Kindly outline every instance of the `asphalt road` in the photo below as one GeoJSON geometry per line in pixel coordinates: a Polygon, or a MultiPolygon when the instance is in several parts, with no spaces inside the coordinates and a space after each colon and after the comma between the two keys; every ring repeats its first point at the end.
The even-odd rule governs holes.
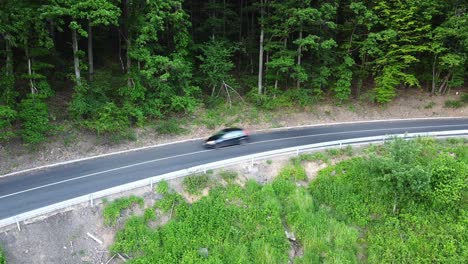
{"type": "Polygon", "coordinates": [[[468,129],[468,118],[461,119],[437,119],[390,121],[319,126],[275,131],[266,133],[256,133],[252,135],[250,143],[246,145],[229,147],[216,150],[207,150],[202,147],[202,141],[192,141],[168,145],[77,162],[45,169],[31,171],[11,176],[0,177],[0,219],[2,219],[59,202],[138,180],[215,161],[277,149],[330,141],[362,137],[407,133],[464,130],[468,129]]]}

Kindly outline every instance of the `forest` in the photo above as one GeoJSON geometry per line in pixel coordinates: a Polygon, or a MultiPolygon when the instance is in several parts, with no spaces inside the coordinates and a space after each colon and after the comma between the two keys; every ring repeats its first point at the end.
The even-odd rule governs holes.
{"type": "Polygon", "coordinates": [[[45,141],[57,122],[67,120],[79,127],[101,134],[118,133],[135,126],[144,126],[148,121],[163,120],[174,114],[189,114],[202,105],[208,108],[220,99],[232,101],[243,100],[265,110],[292,105],[308,105],[324,98],[331,98],[338,104],[365,94],[370,101],[380,105],[391,102],[400,90],[421,89],[435,95],[442,95],[454,87],[463,87],[467,74],[468,34],[467,0],[428,1],[364,0],[331,0],[321,1],[299,0],[206,0],[1,0],[0,5],[0,142],[20,138],[24,143],[33,145],[45,141]],[[59,115],[50,115],[50,108],[58,102],[64,106],[59,115]]]}

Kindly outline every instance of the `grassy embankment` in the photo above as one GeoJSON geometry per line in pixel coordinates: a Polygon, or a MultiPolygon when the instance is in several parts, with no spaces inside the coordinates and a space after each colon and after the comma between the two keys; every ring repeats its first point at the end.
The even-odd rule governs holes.
{"type": "Polygon", "coordinates": [[[303,166],[304,162],[320,159],[329,162],[329,157],[352,152],[349,148],[340,152],[332,151],[322,154],[304,155],[292,160],[291,164],[282,169],[272,183],[261,185],[253,181],[247,181],[243,187],[234,184],[235,173],[225,173],[220,181],[206,180],[205,176],[202,181],[186,180],[185,184],[191,192],[198,193],[207,185],[212,185],[209,195],[192,204],[187,203],[180,195],[170,190],[167,182],[162,182],[155,190],[164,196],[151,208],[147,208],[143,216],[131,216],[117,235],[111,250],[132,256],[132,263],[287,263],[290,258],[296,263],[463,263],[468,257],[467,209],[468,147],[466,140],[451,140],[440,142],[430,139],[419,139],[407,142],[400,140],[381,146],[371,146],[360,154],[323,169],[313,181],[308,182],[303,166]],[[155,228],[151,227],[162,214],[170,214],[171,220],[166,224],[155,228]],[[285,231],[294,235],[295,239],[287,239],[285,231]]]}

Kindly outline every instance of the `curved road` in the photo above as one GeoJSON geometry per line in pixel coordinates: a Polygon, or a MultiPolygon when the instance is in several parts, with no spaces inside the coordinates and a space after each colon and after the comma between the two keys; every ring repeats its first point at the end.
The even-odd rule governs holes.
{"type": "Polygon", "coordinates": [[[0,177],[0,219],[2,219],[35,209],[73,198],[149,177],[225,159],[277,149],[330,141],[362,137],[408,133],[460,130],[468,130],[468,118],[456,118],[454,119],[430,119],[386,121],[317,126],[253,134],[250,143],[244,146],[236,146],[215,150],[207,150],[203,148],[200,141],[193,141],[171,144],[153,148],[102,157],[39,170],[30,171],[11,176],[0,177]]]}

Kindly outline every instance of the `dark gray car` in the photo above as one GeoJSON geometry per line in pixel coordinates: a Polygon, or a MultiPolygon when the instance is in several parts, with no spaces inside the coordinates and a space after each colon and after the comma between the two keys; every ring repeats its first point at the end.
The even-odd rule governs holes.
{"type": "Polygon", "coordinates": [[[239,128],[227,128],[220,131],[214,135],[205,140],[204,146],[208,148],[217,148],[227,146],[247,143],[249,140],[249,135],[247,131],[243,129],[239,128]]]}

